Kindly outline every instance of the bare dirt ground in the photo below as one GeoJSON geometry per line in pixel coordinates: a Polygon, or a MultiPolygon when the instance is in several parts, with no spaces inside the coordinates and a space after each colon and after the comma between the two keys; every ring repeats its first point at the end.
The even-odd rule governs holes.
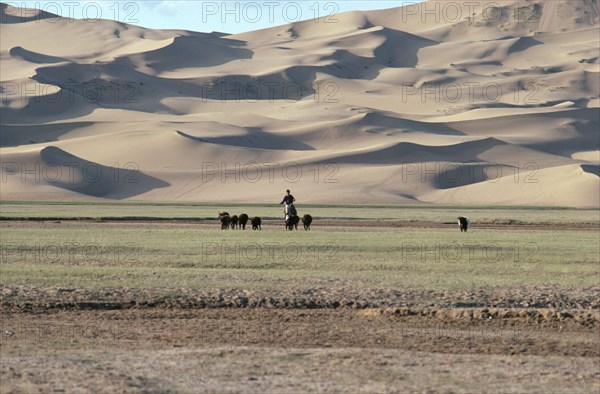
{"type": "Polygon", "coordinates": [[[404,316],[396,310],[376,309],[351,309],[313,310],[252,308],[180,309],[153,308],[115,311],[66,311],[51,313],[3,313],[0,369],[3,393],[20,392],[364,392],[598,392],[600,380],[598,325],[586,326],[571,319],[530,320],[522,317],[504,318],[460,318],[461,314],[437,316],[404,316]]]}
{"type": "MultiPolygon", "coordinates": [[[[407,290],[394,301],[407,306],[391,308],[368,306],[381,304],[385,294],[363,293],[360,298],[365,302],[343,305],[330,301],[320,305],[307,294],[266,298],[260,294],[248,297],[246,306],[235,305],[241,295],[200,293],[136,304],[127,299],[127,291],[20,288],[6,288],[2,288],[0,347],[0,388],[2,393],[58,392],[135,392],[152,393],[175,392],[274,392],[368,392],[372,393],[437,392],[514,392],[597,393],[600,388],[600,318],[598,288],[556,294],[550,289],[524,289],[520,292],[471,295],[497,307],[461,306],[450,302],[457,294],[407,290]]],[[[152,301],[152,290],[143,297],[152,301]]],[[[333,291],[327,298],[337,299],[333,291]]]]}

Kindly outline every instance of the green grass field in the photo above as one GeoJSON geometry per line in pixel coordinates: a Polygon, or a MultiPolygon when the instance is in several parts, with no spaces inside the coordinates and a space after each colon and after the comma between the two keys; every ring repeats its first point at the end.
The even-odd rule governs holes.
{"type": "MultiPolygon", "coordinates": [[[[390,207],[311,207],[317,218],[312,231],[285,232],[282,226],[266,225],[262,231],[221,231],[218,226],[171,222],[79,222],[43,223],[2,221],[2,247],[1,284],[78,287],[193,288],[271,289],[340,287],[390,289],[406,286],[430,289],[455,288],[473,289],[500,286],[541,285],[584,286],[597,285],[600,273],[598,232],[574,229],[567,231],[557,229],[522,231],[508,229],[478,229],[475,224],[469,233],[460,233],[457,228],[420,228],[319,227],[318,217],[365,218],[379,216],[388,220],[426,220],[444,222],[456,216],[457,209],[448,207],[434,209],[390,207]]],[[[208,217],[219,209],[236,210],[276,217],[280,211],[279,206],[245,206],[117,204],[3,204],[1,216],[94,216],[149,216],[168,217],[189,216],[208,217]]],[[[597,223],[597,211],[510,209],[503,210],[479,208],[459,211],[473,218],[519,218],[530,223],[544,223],[575,218],[581,223],[597,223]]]]}

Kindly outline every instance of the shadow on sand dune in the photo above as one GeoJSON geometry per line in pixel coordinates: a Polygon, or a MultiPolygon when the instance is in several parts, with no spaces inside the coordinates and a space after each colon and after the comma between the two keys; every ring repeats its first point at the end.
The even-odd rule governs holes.
{"type": "Polygon", "coordinates": [[[177,134],[183,137],[200,142],[225,145],[233,146],[256,149],[277,150],[294,150],[299,151],[316,150],[309,145],[288,137],[280,136],[266,132],[259,128],[253,127],[245,127],[246,133],[243,135],[228,135],[216,137],[199,137],[177,130],[177,134]]]}
{"type": "Polygon", "coordinates": [[[596,165],[586,164],[585,165],[581,165],[581,167],[585,172],[596,175],[596,176],[600,177],[600,165],[596,165]]]}
{"type": "Polygon", "coordinates": [[[47,183],[60,188],[95,197],[102,197],[114,199],[124,199],[144,193],[157,188],[170,187],[168,183],[140,172],[138,166],[134,163],[126,163],[119,168],[106,166],[86,160],[71,154],[57,147],[51,146],[41,150],[40,155],[45,173],[44,179],[47,183]]]}

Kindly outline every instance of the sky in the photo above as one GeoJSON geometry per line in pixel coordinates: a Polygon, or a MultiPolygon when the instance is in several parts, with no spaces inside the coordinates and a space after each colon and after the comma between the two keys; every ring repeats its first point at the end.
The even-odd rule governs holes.
{"type": "Polygon", "coordinates": [[[390,8],[421,2],[423,0],[375,0],[371,1],[357,0],[298,0],[294,1],[284,0],[210,0],[153,0],[137,1],[115,0],[77,1],[66,0],[52,1],[2,1],[12,7],[35,8],[70,18],[108,19],[155,29],[179,29],[206,32],[217,31],[227,33],[240,33],[320,17],[326,17],[337,13],[355,10],[368,10],[390,8]]]}

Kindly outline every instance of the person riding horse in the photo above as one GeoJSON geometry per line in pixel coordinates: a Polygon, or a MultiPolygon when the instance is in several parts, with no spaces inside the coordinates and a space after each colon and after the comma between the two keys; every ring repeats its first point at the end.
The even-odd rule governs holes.
{"type": "Polygon", "coordinates": [[[296,210],[293,204],[295,200],[294,196],[290,194],[290,189],[286,190],[286,194],[283,198],[283,199],[280,203],[280,205],[285,203],[284,212],[284,218],[287,219],[287,215],[296,215],[296,210]]]}

